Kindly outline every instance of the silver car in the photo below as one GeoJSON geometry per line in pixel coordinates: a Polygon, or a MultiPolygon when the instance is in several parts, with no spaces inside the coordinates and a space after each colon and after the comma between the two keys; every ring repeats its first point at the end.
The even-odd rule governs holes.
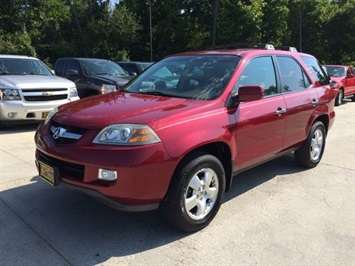
{"type": "Polygon", "coordinates": [[[28,120],[37,121],[44,120],[50,111],[56,107],[65,103],[71,102],[79,99],[76,86],[72,81],[59,77],[55,76],[47,66],[43,62],[36,58],[27,56],[11,55],[6,55],[0,54],[0,123],[3,125],[13,121],[24,121],[28,120]]]}

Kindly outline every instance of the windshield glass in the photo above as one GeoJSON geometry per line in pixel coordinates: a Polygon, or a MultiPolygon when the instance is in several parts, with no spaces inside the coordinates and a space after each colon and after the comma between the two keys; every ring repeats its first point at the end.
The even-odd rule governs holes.
{"type": "Polygon", "coordinates": [[[193,55],[189,56],[180,56],[167,58],[153,65],[149,68],[126,87],[125,91],[129,92],[169,96],[183,98],[205,100],[211,100],[216,98],[222,94],[236,67],[240,60],[239,56],[209,55],[193,55]]]}
{"type": "Polygon", "coordinates": [[[104,75],[123,76],[127,76],[127,74],[120,66],[115,63],[110,61],[100,60],[93,60],[91,61],[83,61],[82,64],[85,71],[87,75],[93,76],[94,75],[104,75]]]}
{"type": "Polygon", "coordinates": [[[0,58],[0,75],[41,75],[52,76],[53,74],[43,62],[39,60],[33,59],[11,58],[0,58]]]}
{"type": "Polygon", "coordinates": [[[327,71],[330,76],[337,77],[341,77],[345,76],[345,69],[346,68],[342,67],[326,66],[327,71]]]}

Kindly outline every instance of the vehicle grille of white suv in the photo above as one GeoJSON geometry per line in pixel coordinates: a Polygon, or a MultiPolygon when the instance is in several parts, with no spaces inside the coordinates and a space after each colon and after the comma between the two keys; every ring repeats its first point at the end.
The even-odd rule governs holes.
{"type": "Polygon", "coordinates": [[[36,101],[51,101],[58,100],[67,99],[68,97],[69,92],[67,88],[55,88],[45,89],[41,88],[43,89],[30,89],[22,90],[22,93],[25,101],[31,102],[36,101]]]}

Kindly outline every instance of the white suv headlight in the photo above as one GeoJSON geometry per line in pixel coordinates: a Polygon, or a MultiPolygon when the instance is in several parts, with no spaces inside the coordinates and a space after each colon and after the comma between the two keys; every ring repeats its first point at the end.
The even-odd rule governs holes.
{"type": "Polygon", "coordinates": [[[117,89],[115,85],[106,84],[102,84],[101,91],[102,94],[105,94],[116,91],[117,89]]]}
{"type": "Polygon", "coordinates": [[[95,144],[121,145],[141,145],[157,143],[161,141],[159,137],[156,134],[150,127],[146,125],[132,124],[115,124],[106,127],[96,136],[93,142],[95,144]]]}
{"type": "Polygon", "coordinates": [[[0,98],[1,100],[12,101],[21,100],[19,92],[19,90],[15,89],[1,89],[0,92],[0,98]]]}
{"type": "Polygon", "coordinates": [[[76,87],[72,87],[71,89],[70,87],[70,98],[73,97],[77,97],[78,95],[77,88],[76,87]]]}

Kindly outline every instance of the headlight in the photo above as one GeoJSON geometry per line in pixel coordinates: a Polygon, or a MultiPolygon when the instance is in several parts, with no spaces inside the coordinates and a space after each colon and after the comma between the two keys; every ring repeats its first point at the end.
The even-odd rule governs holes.
{"type": "Polygon", "coordinates": [[[45,120],[44,124],[46,125],[51,119],[58,111],[58,110],[57,106],[56,108],[52,109],[52,111],[50,111],[46,119],[45,120]]]}
{"type": "Polygon", "coordinates": [[[3,100],[11,101],[16,100],[21,100],[19,93],[20,92],[16,89],[1,89],[0,92],[0,99],[3,100]]]}
{"type": "Polygon", "coordinates": [[[78,95],[77,88],[76,87],[72,87],[71,89],[70,87],[70,97],[77,97],[78,95]]]}
{"type": "Polygon", "coordinates": [[[146,125],[130,124],[117,124],[108,126],[101,131],[96,137],[92,143],[98,144],[121,145],[143,145],[148,144],[157,143],[161,141],[154,131],[150,127],[146,125]]]}
{"type": "Polygon", "coordinates": [[[116,91],[117,89],[115,85],[105,84],[103,84],[101,88],[101,93],[104,94],[105,94],[116,91]]]}

